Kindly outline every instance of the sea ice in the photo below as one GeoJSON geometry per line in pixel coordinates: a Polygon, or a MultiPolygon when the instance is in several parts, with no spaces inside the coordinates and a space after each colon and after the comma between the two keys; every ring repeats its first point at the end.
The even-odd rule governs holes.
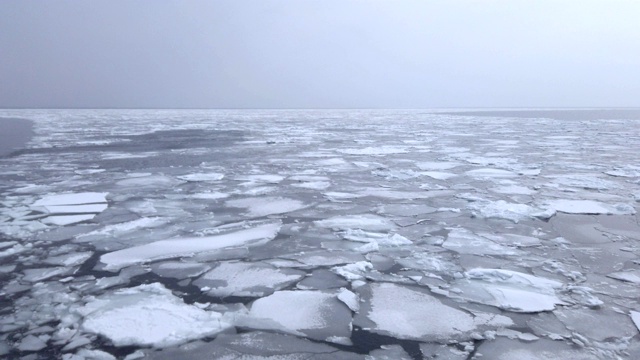
{"type": "Polygon", "coordinates": [[[350,149],[341,149],[335,150],[338,152],[351,155],[366,155],[381,156],[393,154],[401,154],[409,152],[405,147],[389,146],[380,146],[376,147],[369,147],[357,149],[354,148],[350,149]]]}
{"type": "Polygon", "coordinates": [[[253,217],[260,217],[270,215],[286,213],[302,209],[308,206],[299,200],[277,197],[261,197],[255,198],[245,198],[225,201],[225,206],[245,208],[248,210],[247,215],[253,217]]]}
{"type": "MultiPolygon", "coordinates": [[[[261,327],[259,321],[269,320],[274,324],[270,326],[265,322],[266,328],[288,332],[295,335],[304,336],[318,340],[324,340],[332,336],[345,337],[349,338],[351,334],[351,310],[343,303],[337,297],[333,292],[299,290],[295,291],[278,291],[269,296],[258,299],[250,306],[249,317],[258,321],[252,326],[261,327]]],[[[250,319],[246,326],[252,327],[250,319]]]]}
{"type": "Polygon", "coordinates": [[[547,219],[551,217],[555,214],[555,210],[550,209],[546,210],[535,208],[525,204],[510,203],[503,200],[499,200],[497,201],[477,201],[469,203],[468,208],[474,211],[477,216],[485,218],[493,218],[509,220],[515,223],[517,223],[522,220],[536,218],[547,219]]]}
{"type": "Polygon", "coordinates": [[[476,328],[473,317],[467,313],[445,305],[434,297],[416,289],[389,283],[374,283],[357,289],[361,296],[366,302],[362,305],[361,310],[354,319],[355,324],[374,332],[398,338],[425,341],[449,341],[455,338],[467,337],[469,332],[476,328]]]}
{"type": "Polygon", "coordinates": [[[427,171],[422,173],[422,174],[437,180],[447,180],[454,177],[458,176],[457,174],[446,172],[431,171],[427,171]]]}
{"type": "Polygon", "coordinates": [[[205,182],[218,181],[224,178],[224,174],[220,173],[193,173],[195,174],[190,174],[178,176],[176,177],[179,179],[192,182],[205,182]]]}
{"type": "Polygon", "coordinates": [[[445,248],[456,252],[462,254],[500,255],[517,255],[522,253],[519,250],[499,244],[487,238],[477,235],[466,229],[455,228],[450,230],[445,241],[441,246],[445,248]]]}
{"type": "Polygon", "coordinates": [[[316,221],[314,222],[317,226],[337,230],[358,229],[374,231],[382,231],[391,230],[395,228],[392,222],[382,217],[370,214],[365,214],[361,215],[336,216],[323,220],[316,221]]]}
{"type": "Polygon", "coordinates": [[[41,220],[42,223],[49,225],[55,225],[62,226],[69,225],[86,221],[93,219],[97,214],[84,214],[82,215],[63,215],[49,216],[41,220]]]}
{"type": "Polygon", "coordinates": [[[559,199],[557,200],[551,200],[546,202],[545,206],[556,211],[571,214],[598,214],[621,215],[626,215],[635,214],[636,212],[633,206],[626,204],[619,204],[611,205],[591,200],[575,200],[559,199]]]}
{"type": "Polygon", "coordinates": [[[489,168],[484,168],[480,169],[471,170],[466,172],[467,175],[476,178],[501,178],[516,177],[517,175],[511,171],[499,169],[489,168]]]}
{"type": "Polygon", "coordinates": [[[329,360],[363,360],[364,356],[357,354],[344,352],[328,345],[289,335],[267,332],[256,331],[239,334],[220,334],[212,341],[207,343],[199,341],[186,344],[176,348],[170,348],[159,351],[144,351],[145,359],[160,360],[173,360],[177,359],[192,360],[218,359],[233,360],[247,359],[300,360],[306,359],[329,360]]]}
{"type": "Polygon", "coordinates": [[[473,269],[465,273],[465,278],[454,282],[453,286],[461,292],[456,295],[463,299],[475,302],[498,307],[508,311],[528,313],[553,310],[558,305],[566,304],[556,296],[556,290],[562,288],[562,283],[556,281],[514,271],[497,269],[473,269]]]}
{"type": "Polygon", "coordinates": [[[488,189],[494,192],[503,194],[524,195],[532,195],[538,192],[529,188],[525,186],[515,185],[506,185],[504,186],[500,186],[488,189]]]}
{"type": "Polygon", "coordinates": [[[262,263],[226,262],[222,262],[220,265],[206,273],[192,283],[200,287],[211,296],[221,297],[234,296],[244,296],[261,297],[272,293],[298,281],[304,277],[305,273],[299,270],[287,269],[278,269],[270,265],[262,263]]]}
{"type": "Polygon", "coordinates": [[[233,232],[221,235],[201,237],[179,238],[158,241],[143,245],[124,249],[102,255],[100,260],[105,266],[105,270],[115,271],[127,266],[139,263],[164,259],[193,256],[198,253],[207,252],[211,252],[230,247],[252,246],[263,244],[273,239],[278,233],[281,226],[280,222],[258,226],[250,229],[233,232]]]}
{"type": "Polygon", "coordinates": [[[76,310],[83,318],[81,325],[83,330],[105,336],[117,346],[126,346],[130,345],[164,347],[175,345],[208,336],[214,335],[232,326],[219,312],[205,311],[195,306],[186,304],[162,285],[158,283],[154,283],[121,290],[95,298],[88,298],[86,305],[76,310]]]}
{"type": "Polygon", "coordinates": [[[477,350],[476,354],[481,356],[477,356],[478,359],[507,360],[519,359],[524,360],[564,360],[568,359],[575,360],[594,360],[603,359],[583,348],[577,348],[560,341],[555,341],[543,339],[530,343],[526,343],[521,341],[501,337],[491,341],[486,341],[481,344],[477,350]]]}
{"type": "Polygon", "coordinates": [[[427,171],[437,171],[448,170],[459,166],[463,164],[456,162],[419,162],[415,164],[419,169],[427,171]]]}
{"type": "Polygon", "coordinates": [[[107,193],[83,192],[85,193],[78,193],[62,194],[52,195],[46,196],[39,200],[35,202],[32,206],[44,206],[67,205],[75,205],[90,204],[103,203],[107,202],[106,197],[109,194],[107,193]]]}
{"type": "Polygon", "coordinates": [[[619,280],[633,283],[638,284],[640,284],[640,270],[636,269],[637,270],[629,270],[611,273],[607,275],[608,277],[619,280]]]}

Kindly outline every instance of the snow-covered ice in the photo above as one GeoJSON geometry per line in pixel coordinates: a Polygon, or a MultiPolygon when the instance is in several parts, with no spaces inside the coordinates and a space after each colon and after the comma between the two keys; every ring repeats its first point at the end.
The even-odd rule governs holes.
{"type": "Polygon", "coordinates": [[[100,261],[105,265],[105,269],[110,270],[116,270],[134,264],[165,259],[181,257],[189,257],[202,252],[210,252],[230,247],[249,246],[253,246],[263,244],[273,239],[277,234],[281,226],[280,222],[258,226],[250,229],[215,236],[179,238],[158,241],[105,254],[100,257],[100,261]]]}
{"type": "Polygon", "coordinates": [[[124,359],[280,358],[285,359],[624,359],[640,359],[640,288],[640,227],[638,223],[640,127],[630,126],[629,110],[556,111],[492,113],[485,116],[415,110],[2,110],[0,116],[33,119],[35,135],[25,149],[0,158],[0,290],[4,315],[0,317],[0,358],[124,359]]]}
{"type": "Polygon", "coordinates": [[[87,303],[76,311],[83,316],[81,326],[83,330],[105,336],[117,346],[140,345],[145,345],[157,347],[165,347],[174,345],[216,334],[232,326],[220,313],[212,311],[206,311],[192,305],[188,305],[159,283],[154,283],[116,291],[110,294],[88,299],[87,303]]]}

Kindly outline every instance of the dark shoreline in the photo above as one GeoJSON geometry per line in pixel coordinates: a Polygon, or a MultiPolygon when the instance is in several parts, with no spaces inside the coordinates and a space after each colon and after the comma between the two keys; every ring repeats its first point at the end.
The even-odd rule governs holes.
{"type": "Polygon", "coordinates": [[[17,118],[0,118],[0,157],[4,157],[14,151],[25,147],[35,134],[33,130],[34,126],[34,122],[30,120],[17,118]]]}

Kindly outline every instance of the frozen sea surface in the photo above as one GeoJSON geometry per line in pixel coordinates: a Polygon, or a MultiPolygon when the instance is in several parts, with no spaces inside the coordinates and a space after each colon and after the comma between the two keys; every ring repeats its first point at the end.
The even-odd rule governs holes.
{"type": "Polygon", "coordinates": [[[259,358],[304,359],[640,359],[640,230],[638,210],[640,195],[640,111],[526,111],[467,113],[368,110],[348,111],[64,110],[1,110],[0,117],[30,119],[35,136],[25,145],[1,151],[0,163],[0,357],[11,359],[177,359],[259,358]]]}

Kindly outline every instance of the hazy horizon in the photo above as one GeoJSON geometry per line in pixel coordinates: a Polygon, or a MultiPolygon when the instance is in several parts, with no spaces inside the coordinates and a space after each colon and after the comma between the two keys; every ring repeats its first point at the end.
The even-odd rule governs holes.
{"type": "Polygon", "coordinates": [[[27,0],[1,2],[0,9],[0,108],[126,108],[237,109],[351,109],[578,108],[640,108],[640,24],[636,20],[640,2],[623,0],[605,1],[496,0],[492,1],[336,1],[178,1],[150,2],[94,1],[89,3],[69,1],[43,2],[27,0]]]}

